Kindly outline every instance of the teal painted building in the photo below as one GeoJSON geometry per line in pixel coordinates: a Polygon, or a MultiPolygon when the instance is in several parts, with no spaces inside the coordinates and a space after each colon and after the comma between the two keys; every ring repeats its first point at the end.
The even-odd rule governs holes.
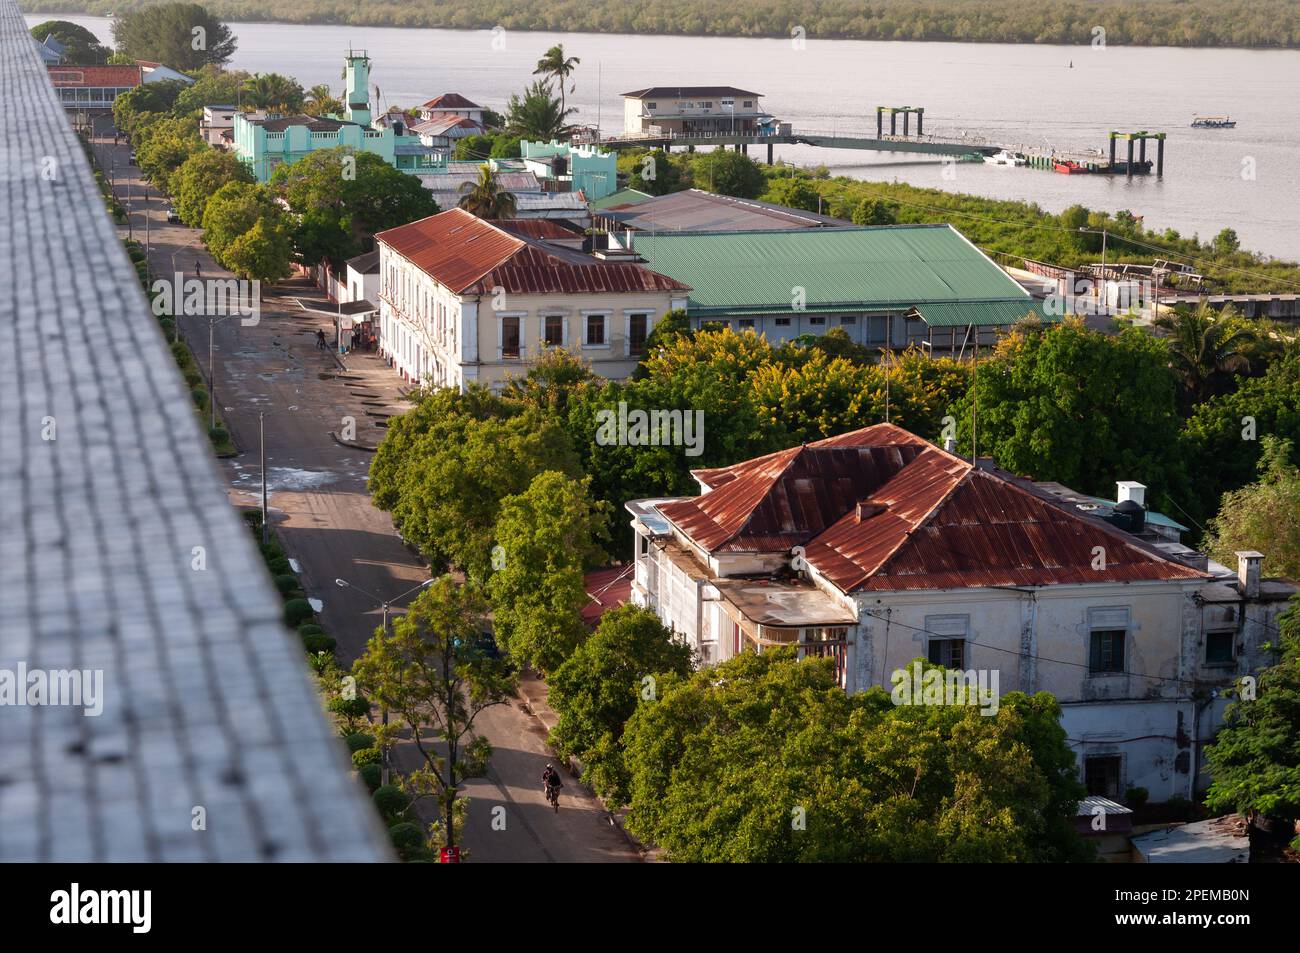
{"type": "Polygon", "coordinates": [[[300,115],[253,118],[241,113],[235,115],[232,133],[234,152],[248,167],[258,182],[265,184],[280,165],[293,163],[318,150],[346,147],[375,154],[396,168],[413,174],[446,172],[447,152],[424,144],[418,135],[410,133],[402,126],[371,127],[372,113],[369,100],[369,70],[371,62],[365,51],[349,51],[345,61],[344,111],[342,116],[317,117],[300,115]]]}
{"type": "Polygon", "coordinates": [[[604,198],[617,190],[616,156],[612,152],[589,146],[575,146],[554,141],[547,143],[525,141],[520,142],[521,157],[527,170],[533,172],[545,187],[548,181],[555,182],[558,187],[547,191],[582,191],[589,202],[604,198]]]}

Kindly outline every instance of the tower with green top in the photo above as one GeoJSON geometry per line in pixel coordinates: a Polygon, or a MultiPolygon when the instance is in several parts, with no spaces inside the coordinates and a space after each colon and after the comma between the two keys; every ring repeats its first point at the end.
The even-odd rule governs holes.
{"type": "Polygon", "coordinates": [[[369,102],[369,70],[370,60],[365,50],[359,51],[350,50],[345,60],[346,99],[344,117],[363,126],[369,126],[371,122],[371,112],[369,102]]]}

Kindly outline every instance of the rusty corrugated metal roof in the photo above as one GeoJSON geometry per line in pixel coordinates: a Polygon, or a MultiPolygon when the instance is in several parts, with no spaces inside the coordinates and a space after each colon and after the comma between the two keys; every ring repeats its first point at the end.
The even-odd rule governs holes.
{"type": "Polygon", "coordinates": [[[892,425],[883,424],[724,468],[696,471],[696,476],[713,489],[700,497],[659,506],[660,512],[705,551],[778,551],[803,544],[806,562],[842,591],[931,589],[1206,578],[1206,574],[1174,561],[1146,543],[1097,518],[1069,510],[1026,481],[982,463],[978,467],[892,425]],[[1106,550],[1105,569],[1093,569],[1095,546],[1106,550]]]}
{"type": "Polygon", "coordinates": [[[507,293],[536,294],[620,293],[688,290],[687,286],[637,264],[601,262],[581,253],[519,237],[457,208],[376,234],[376,238],[457,294],[489,294],[499,287],[507,293]]]}

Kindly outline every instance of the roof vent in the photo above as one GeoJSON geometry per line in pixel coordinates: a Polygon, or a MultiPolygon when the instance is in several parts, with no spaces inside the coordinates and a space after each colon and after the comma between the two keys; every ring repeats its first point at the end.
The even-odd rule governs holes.
{"type": "Polygon", "coordinates": [[[857,522],[861,522],[885,511],[887,507],[884,503],[863,501],[857,504],[856,511],[856,518],[857,522]]]}
{"type": "Polygon", "coordinates": [[[1145,507],[1145,495],[1146,485],[1133,481],[1117,481],[1117,502],[1122,503],[1128,501],[1134,502],[1141,506],[1145,507]]]}

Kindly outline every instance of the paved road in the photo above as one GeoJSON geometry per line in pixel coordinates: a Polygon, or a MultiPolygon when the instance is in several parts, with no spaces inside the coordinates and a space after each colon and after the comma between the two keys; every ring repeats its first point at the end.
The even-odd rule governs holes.
{"type": "MultiPolygon", "coordinates": [[[[356,419],[358,443],[373,445],[383,436],[376,417],[403,409],[403,383],[376,356],[354,353],[345,358],[347,369],[342,374],[330,353],[316,349],[315,330],[323,327],[332,338],[332,316],[304,311],[296,295],[315,298],[319,294],[299,279],[268,289],[257,325],[244,327],[235,316],[212,325],[218,407],[241,452],[226,462],[232,502],[256,506],[260,498],[259,414],[264,414],[270,508],[273,524],[309,595],[323,601],[322,623],[337,638],[340,661],[345,665],[358,655],[381,620],[379,608],[362,591],[390,599],[428,577],[425,568],[398,537],[387,514],[373,508],[364,485],[371,454],[340,445],[330,434],[341,430],[345,416],[356,419]],[[354,588],[337,588],[335,578],[347,579],[354,588]]],[[[489,776],[467,786],[471,802],[464,842],[476,861],[627,861],[640,859],[620,832],[609,826],[601,805],[571,782],[564,790],[560,814],[551,813],[540,792],[540,775],[549,756],[534,718],[514,702],[490,709],[481,716],[480,728],[496,749],[489,776]],[[505,830],[495,830],[493,809],[504,806],[505,830]]],[[[197,230],[166,223],[163,198],[139,178],[125,145],[114,145],[111,135],[94,143],[102,168],[112,168],[116,192],[125,205],[129,182],[132,235],[141,242],[148,235],[153,274],[192,273],[197,259],[204,275],[228,277],[203,250],[197,230]]],[[[208,320],[200,315],[182,318],[180,325],[208,378],[208,320]]],[[[399,763],[409,763],[413,749],[399,750],[399,763]]]]}

